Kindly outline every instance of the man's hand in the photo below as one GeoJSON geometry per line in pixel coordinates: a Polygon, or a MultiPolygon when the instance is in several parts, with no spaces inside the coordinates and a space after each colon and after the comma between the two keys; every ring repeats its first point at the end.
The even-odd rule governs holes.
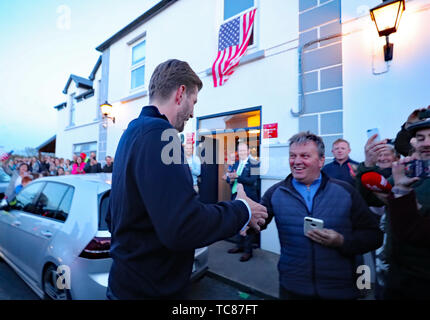
{"type": "Polygon", "coordinates": [[[247,231],[249,230],[249,226],[246,226],[244,230],[240,231],[240,235],[244,237],[247,235],[247,231]]]}
{"type": "Polygon", "coordinates": [[[405,176],[405,164],[414,160],[415,160],[415,157],[406,157],[397,161],[392,163],[392,174],[394,181],[394,185],[399,188],[406,189],[404,190],[411,189],[410,186],[415,182],[419,180],[421,180],[417,177],[413,177],[413,178],[405,176]]]}
{"type": "Polygon", "coordinates": [[[367,167],[371,167],[376,165],[377,159],[380,152],[390,150],[390,148],[387,144],[387,140],[383,140],[375,142],[376,137],[377,139],[377,133],[369,138],[365,146],[365,166],[367,167]]]}
{"type": "Polygon", "coordinates": [[[324,246],[331,247],[338,247],[342,246],[344,241],[344,237],[339,233],[333,230],[329,229],[314,229],[309,231],[306,235],[308,237],[312,240],[324,246]]]}
{"type": "Polygon", "coordinates": [[[261,228],[259,227],[265,224],[266,219],[268,216],[267,209],[263,206],[247,197],[242,184],[238,184],[237,187],[237,195],[236,199],[242,199],[246,201],[249,206],[251,210],[251,219],[249,223],[248,222],[248,226],[252,228],[256,231],[259,232],[261,228]]]}

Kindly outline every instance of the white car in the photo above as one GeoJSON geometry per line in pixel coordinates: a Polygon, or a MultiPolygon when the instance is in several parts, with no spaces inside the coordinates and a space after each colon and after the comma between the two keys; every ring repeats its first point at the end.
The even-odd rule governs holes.
{"type": "MultiPolygon", "coordinates": [[[[62,299],[105,299],[109,272],[112,261],[110,257],[110,235],[105,221],[111,185],[111,174],[97,174],[74,175],[40,178],[27,185],[7,206],[0,208],[0,255],[36,293],[41,298],[62,299]]],[[[208,251],[206,247],[196,250],[192,279],[200,278],[207,269],[208,251]]]]}

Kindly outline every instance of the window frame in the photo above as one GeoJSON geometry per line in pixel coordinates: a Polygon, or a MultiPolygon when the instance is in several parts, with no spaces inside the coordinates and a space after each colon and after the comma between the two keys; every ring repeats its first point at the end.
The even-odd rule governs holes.
{"type": "Polygon", "coordinates": [[[48,184],[58,184],[63,185],[67,187],[65,190],[66,190],[62,196],[55,211],[56,211],[56,213],[54,217],[49,217],[34,213],[27,213],[41,218],[44,219],[49,219],[49,220],[61,223],[65,223],[70,214],[70,212],[67,213],[67,216],[65,220],[63,220],[55,218],[55,217],[60,206],[62,202],[65,198],[70,189],[72,190],[72,199],[69,211],[72,206],[74,193],[75,193],[75,187],[71,185],[59,182],[53,181],[45,181],[45,186],[40,190],[38,195],[35,204],[38,202],[41,194],[48,184]]]}
{"type": "Polygon", "coordinates": [[[74,126],[76,125],[75,120],[76,122],[76,104],[75,99],[76,93],[72,93],[70,96],[70,105],[69,122],[69,126],[74,126]]]}
{"type": "MultiPolygon", "coordinates": [[[[258,8],[260,7],[260,0],[253,0],[254,2],[254,6],[240,12],[235,15],[230,17],[226,19],[224,19],[225,0],[222,0],[222,4],[221,17],[218,30],[220,30],[221,25],[222,25],[229,22],[229,21],[233,20],[247,12],[248,12],[254,9],[257,9],[256,14],[254,20],[253,31],[253,43],[248,45],[247,51],[248,51],[245,55],[249,54],[249,51],[253,51],[257,49],[258,47],[258,42],[259,38],[257,34],[257,30],[259,25],[259,17],[258,12],[259,12],[258,8]]],[[[219,33],[218,36],[219,38],[219,33]]]]}
{"type": "Polygon", "coordinates": [[[146,50],[146,45],[147,45],[146,41],[147,39],[145,35],[143,38],[138,41],[134,42],[130,47],[130,85],[129,87],[131,92],[134,92],[139,90],[145,87],[146,85],[146,55],[147,57],[146,50]],[[133,88],[132,86],[133,82],[133,71],[137,70],[142,67],[143,67],[145,68],[144,73],[144,81],[142,85],[137,86],[133,88]],[[145,43],[145,54],[143,59],[133,64],[133,49],[142,44],[143,43],[145,43]]]}
{"type": "Polygon", "coordinates": [[[96,160],[97,158],[98,152],[97,147],[98,149],[98,142],[96,141],[93,141],[89,142],[73,144],[73,149],[72,154],[79,156],[82,152],[86,154],[89,158],[89,156],[91,152],[95,152],[96,154],[96,160]],[[95,149],[89,148],[89,150],[84,150],[76,151],[76,150],[78,146],[89,145],[93,145],[93,144],[95,145],[95,149]]]}
{"type": "Polygon", "coordinates": [[[35,205],[39,199],[40,195],[42,191],[45,187],[46,185],[46,181],[39,181],[32,183],[22,189],[19,193],[15,195],[13,200],[10,203],[10,206],[12,210],[15,210],[20,211],[26,214],[30,214],[36,216],[38,215],[36,213],[25,210],[24,207],[21,209],[15,207],[16,203],[12,205],[11,204],[13,201],[17,201],[17,197],[28,188],[32,186],[38,185],[42,185],[38,188],[40,188],[36,194],[34,198],[31,203],[33,205],[35,205]]]}

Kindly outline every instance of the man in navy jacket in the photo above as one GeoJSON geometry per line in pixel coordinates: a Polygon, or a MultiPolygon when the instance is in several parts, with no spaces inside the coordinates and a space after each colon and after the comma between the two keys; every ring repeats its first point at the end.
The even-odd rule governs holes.
{"type": "Polygon", "coordinates": [[[111,245],[112,266],[110,271],[107,295],[108,299],[184,299],[192,268],[195,249],[232,236],[248,225],[258,231],[268,214],[265,208],[248,198],[240,186],[238,196],[239,200],[208,205],[201,202],[193,188],[192,178],[178,134],[184,127],[185,122],[193,116],[193,109],[197,99],[197,95],[202,86],[201,81],[187,63],[179,60],[169,60],[156,67],[149,84],[149,101],[151,105],[143,108],[139,117],[131,122],[121,138],[116,151],[107,221],[112,236],[111,245]],[[173,160],[169,151],[173,151],[173,160]]]}
{"type": "Polygon", "coordinates": [[[321,170],[329,176],[329,177],[345,181],[349,183],[353,186],[355,186],[355,177],[357,168],[359,163],[349,158],[349,155],[351,151],[350,146],[348,141],[343,139],[338,139],[332,143],[332,151],[334,158],[332,162],[325,165],[321,170]]]}

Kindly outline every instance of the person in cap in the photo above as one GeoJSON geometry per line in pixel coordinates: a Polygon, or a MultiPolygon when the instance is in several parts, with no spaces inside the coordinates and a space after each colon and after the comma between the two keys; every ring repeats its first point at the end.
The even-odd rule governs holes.
{"type": "Polygon", "coordinates": [[[415,145],[416,151],[414,157],[406,157],[392,164],[392,176],[390,180],[393,186],[391,194],[378,194],[379,198],[387,204],[387,242],[388,246],[387,257],[390,264],[384,295],[384,299],[430,299],[430,177],[408,177],[405,173],[406,165],[412,161],[417,160],[425,161],[430,164],[430,118],[419,119],[404,126],[411,136],[416,139],[415,145]]]}

